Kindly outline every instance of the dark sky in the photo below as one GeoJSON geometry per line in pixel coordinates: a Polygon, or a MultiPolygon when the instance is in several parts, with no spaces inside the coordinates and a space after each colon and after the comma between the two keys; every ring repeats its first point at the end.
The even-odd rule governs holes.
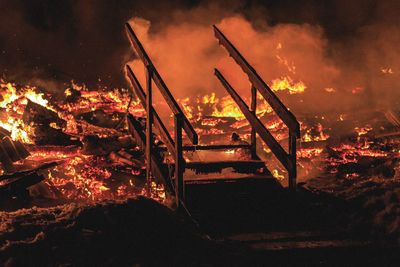
{"type": "MultiPolygon", "coordinates": [[[[167,22],[176,10],[187,10],[204,5],[208,5],[209,1],[161,1],[149,0],[143,1],[121,0],[117,1],[97,0],[0,0],[0,73],[9,79],[28,80],[34,77],[64,81],[74,80],[91,84],[99,83],[99,77],[104,85],[120,86],[124,84],[121,68],[128,45],[124,32],[123,24],[131,17],[138,16],[148,19],[157,26],[167,22]]],[[[340,43],[353,38],[361,28],[382,19],[391,20],[397,24],[399,1],[387,1],[395,3],[386,9],[391,11],[379,11],[379,0],[334,1],[306,0],[256,1],[235,0],[233,1],[214,1],[220,3],[220,10],[241,13],[250,18],[255,15],[272,25],[282,23],[308,23],[322,26],[329,41],[340,43]]]]}

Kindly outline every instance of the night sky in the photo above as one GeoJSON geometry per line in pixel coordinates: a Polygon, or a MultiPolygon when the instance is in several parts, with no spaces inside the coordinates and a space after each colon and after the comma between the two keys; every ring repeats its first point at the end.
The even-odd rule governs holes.
{"type": "Polygon", "coordinates": [[[216,2],[220,13],[241,13],[251,21],[253,15],[258,17],[254,21],[255,27],[260,18],[270,24],[288,23],[320,25],[323,29],[327,38],[331,43],[343,44],[355,37],[366,26],[383,20],[387,23],[397,23],[399,11],[399,1],[358,0],[354,1],[323,1],[315,0],[293,1],[286,0],[278,1],[183,1],[135,1],[121,0],[117,1],[95,0],[82,1],[74,0],[55,1],[51,0],[0,0],[0,72],[5,78],[18,80],[19,82],[28,81],[34,77],[64,81],[76,80],[90,85],[98,83],[113,86],[124,86],[124,80],[121,69],[129,45],[124,33],[124,23],[133,16],[139,16],[151,20],[155,30],[170,20],[176,10],[184,11],[216,2]],[[382,1],[387,3],[381,8],[382,1]]]}

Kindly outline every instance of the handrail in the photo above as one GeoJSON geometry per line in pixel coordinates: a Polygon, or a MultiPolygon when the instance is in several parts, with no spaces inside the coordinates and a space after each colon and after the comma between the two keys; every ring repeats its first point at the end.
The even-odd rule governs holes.
{"type": "Polygon", "coordinates": [[[246,118],[252,126],[251,135],[252,154],[256,157],[256,133],[260,136],[263,141],[267,144],[273,153],[288,171],[289,175],[289,189],[296,190],[296,178],[297,174],[296,163],[296,144],[297,140],[300,136],[300,126],[295,116],[291,113],[270,88],[261,78],[254,69],[219,29],[213,24],[215,36],[223,47],[227,50],[229,54],[247,75],[252,85],[251,90],[251,110],[247,105],[217,69],[215,69],[215,74],[225,88],[237,104],[246,118]],[[276,113],[289,129],[289,151],[288,154],[256,116],[256,100],[257,90],[262,95],[276,113]]]}
{"type": "Polygon", "coordinates": [[[215,25],[213,25],[215,36],[219,41],[222,46],[227,50],[230,55],[242,69],[246,73],[252,84],[261,94],[267,101],[272,108],[286,125],[288,126],[290,132],[292,132],[296,137],[300,137],[300,126],[297,120],[293,114],[289,111],[275,94],[270,88],[260,77],[254,69],[244,58],[240,53],[226,37],[215,25]]]}
{"type": "Polygon", "coordinates": [[[257,117],[254,111],[250,110],[248,106],[234,89],[217,69],[215,69],[215,74],[225,88],[237,104],[244,115],[249,122],[252,127],[252,131],[255,131],[260,137],[268,146],[277,158],[283,165],[287,170],[289,174],[289,188],[294,191],[296,188],[296,178],[297,174],[296,165],[296,136],[291,132],[289,132],[289,153],[286,152],[279,143],[257,117]]]}
{"type": "Polygon", "coordinates": [[[288,169],[292,169],[292,165],[288,154],[281,146],[263,124],[252,112],[247,105],[239,95],[223,76],[218,69],[215,69],[215,74],[222,84],[226,89],[231,96],[233,98],[244,115],[261,138],[268,146],[275,155],[277,155],[278,160],[288,169]]]}
{"type": "Polygon", "coordinates": [[[139,57],[142,61],[148,70],[152,70],[151,71],[150,79],[153,80],[163,96],[165,100],[175,115],[180,115],[183,119],[183,123],[182,127],[185,131],[193,144],[198,144],[198,136],[193,127],[177,103],[163,80],[149,57],[143,47],[143,46],[137,37],[129,23],[126,24],[127,35],[132,45],[139,57]]]}

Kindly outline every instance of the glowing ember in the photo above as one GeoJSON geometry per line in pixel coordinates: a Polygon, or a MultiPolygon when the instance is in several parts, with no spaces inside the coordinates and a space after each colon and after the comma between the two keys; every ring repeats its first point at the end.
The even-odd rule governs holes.
{"type": "Polygon", "coordinates": [[[381,72],[384,74],[394,74],[394,70],[393,72],[392,68],[388,67],[384,68],[383,66],[381,69],[381,72]]]}

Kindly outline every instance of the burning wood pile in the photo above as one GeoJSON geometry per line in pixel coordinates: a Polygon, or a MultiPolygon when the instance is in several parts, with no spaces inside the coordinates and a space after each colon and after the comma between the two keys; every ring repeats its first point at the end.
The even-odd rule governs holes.
{"type": "Polygon", "coordinates": [[[90,201],[94,200],[127,198],[141,193],[141,171],[142,165],[140,154],[124,128],[126,111],[140,116],[141,110],[136,110],[136,103],[131,103],[129,94],[123,90],[105,91],[107,90],[92,91],[74,84],[60,95],[51,94],[42,89],[14,84],[1,81],[0,86],[0,106],[2,110],[0,120],[0,135],[1,139],[0,154],[1,169],[0,184],[1,197],[10,196],[20,195],[29,187],[30,194],[52,199],[90,201]]]}
{"type": "MultiPolygon", "coordinates": [[[[0,193],[2,198],[26,194],[27,187],[35,205],[39,203],[58,203],[68,201],[97,201],[107,199],[124,199],[144,193],[144,162],[142,153],[128,133],[125,123],[127,113],[143,118],[144,111],[127,90],[109,90],[105,88],[93,91],[73,83],[60,94],[50,93],[43,89],[0,81],[0,106],[2,110],[0,120],[1,151],[0,156],[2,171],[0,178],[0,193]]],[[[351,195],[351,188],[363,185],[374,180],[395,182],[400,148],[399,135],[399,121],[395,111],[381,111],[369,110],[359,114],[345,114],[322,116],[300,115],[302,135],[297,154],[299,182],[315,190],[323,190],[351,195]]],[[[249,141],[250,126],[232,100],[225,98],[219,98],[214,94],[188,99],[182,99],[178,101],[194,125],[199,136],[201,144],[245,143],[249,141]]],[[[285,144],[288,137],[287,130],[266,103],[260,102],[258,115],[277,140],[285,144]]],[[[276,178],[286,183],[286,172],[269,150],[259,142],[258,152],[276,178]]],[[[153,197],[162,200],[166,197],[163,185],[153,184],[153,197]]],[[[299,98],[303,92],[294,87],[290,90],[278,93],[289,98],[299,98]]],[[[239,158],[246,154],[239,149],[225,152],[227,157],[239,158]]],[[[196,151],[190,151],[185,156],[188,160],[206,157],[196,151]]]]}

